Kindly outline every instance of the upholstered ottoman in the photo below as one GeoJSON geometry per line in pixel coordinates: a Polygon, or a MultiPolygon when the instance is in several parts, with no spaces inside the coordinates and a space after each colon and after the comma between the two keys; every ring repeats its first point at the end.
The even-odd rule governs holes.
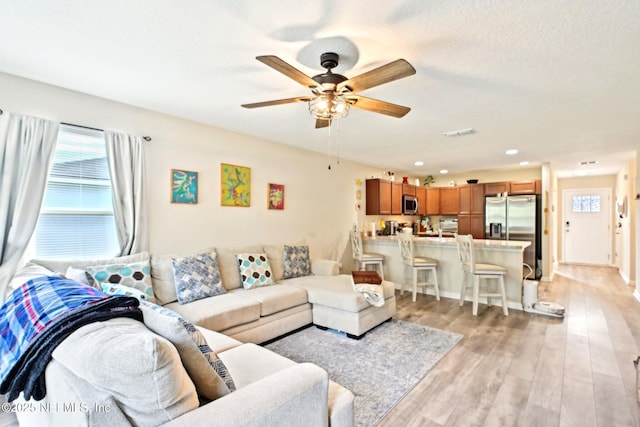
{"type": "Polygon", "coordinates": [[[345,332],[352,338],[359,338],[371,329],[391,318],[396,312],[395,287],[392,282],[384,281],[380,284],[385,300],[384,305],[377,307],[369,304],[362,294],[354,290],[351,275],[337,275],[321,277],[314,276],[289,279],[287,283],[303,287],[307,290],[309,302],[312,304],[313,322],[318,327],[335,329],[345,332]]]}

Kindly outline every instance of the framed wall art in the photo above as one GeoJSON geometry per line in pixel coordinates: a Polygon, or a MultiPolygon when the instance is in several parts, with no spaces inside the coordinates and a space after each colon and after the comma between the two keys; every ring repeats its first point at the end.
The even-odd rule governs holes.
{"type": "Polygon", "coordinates": [[[233,206],[250,207],[251,176],[251,169],[247,167],[221,163],[221,206],[233,206]]]}
{"type": "Polygon", "coordinates": [[[171,203],[179,203],[196,204],[198,201],[198,172],[176,169],[171,169],[171,203]]]}
{"type": "Polygon", "coordinates": [[[285,196],[285,190],[284,185],[280,184],[269,183],[268,186],[267,199],[268,209],[280,210],[284,210],[285,196]]]}

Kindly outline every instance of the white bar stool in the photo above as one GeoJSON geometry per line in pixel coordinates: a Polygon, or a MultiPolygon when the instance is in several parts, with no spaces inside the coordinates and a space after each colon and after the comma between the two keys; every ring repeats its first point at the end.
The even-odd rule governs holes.
{"type": "Polygon", "coordinates": [[[456,235],[456,240],[463,276],[461,287],[459,305],[463,307],[464,301],[465,291],[467,287],[473,287],[472,302],[472,312],[475,317],[477,314],[479,297],[486,297],[488,305],[491,306],[491,299],[500,297],[502,301],[503,314],[508,317],[508,310],[504,279],[506,272],[506,268],[498,265],[480,263],[476,263],[472,235],[456,235]],[[498,283],[499,292],[489,292],[487,283],[486,291],[480,293],[480,279],[496,279],[498,283]],[[467,277],[472,277],[472,283],[468,283],[467,277]]]}
{"type": "Polygon", "coordinates": [[[350,233],[352,251],[352,255],[357,269],[362,270],[367,270],[366,265],[374,265],[379,272],[380,277],[384,280],[384,270],[383,272],[384,255],[373,253],[363,253],[361,233],[353,230],[350,233]]]}
{"type": "Polygon", "coordinates": [[[401,296],[404,292],[404,285],[408,282],[407,271],[411,272],[412,290],[412,301],[416,302],[417,288],[419,286],[426,288],[428,286],[434,286],[436,299],[440,301],[437,271],[438,261],[427,257],[414,257],[414,246],[413,235],[409,233],[399,233],[397,237],[400,249],[401,256],[405,265],[405,280],[401,287],[401,296]],[[426,277],[424,282],[418,282],[418,276],[421,271],[425,272],[426,277]],[[432,282],[427,281],[430,272],[432,282]]]}

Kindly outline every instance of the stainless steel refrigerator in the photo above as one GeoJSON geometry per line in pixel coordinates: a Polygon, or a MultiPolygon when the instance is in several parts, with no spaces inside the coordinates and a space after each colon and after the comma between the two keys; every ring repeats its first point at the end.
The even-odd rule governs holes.
{"type": "MultiPolygon", "coordinates": [[[[528,241],[532,243],[524,252],[524,262],[533,269],[535,278],[539,279],[541,275],[541,250],[540,219],[540,197],[533,195],[514,195],[503,197],[485,197],[485,239],[528,241]]],[[[529,271],[525,268],[525,272],[529,271]]]]}

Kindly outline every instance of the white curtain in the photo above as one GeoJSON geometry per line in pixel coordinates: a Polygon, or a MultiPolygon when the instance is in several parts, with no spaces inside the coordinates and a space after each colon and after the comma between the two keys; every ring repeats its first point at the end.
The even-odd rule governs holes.
{"type": "Polygon", "coordinates": [[[0,301],[4,301],[6,288],[17,269],[37,224],[46,185],[47,178],[54,151],[60,123],[30,116],[8,113],[0,117],[0,301]]]}
{"type": "Polygon", "coordinates": [[[106,146],[113,191],[114,210],[122,256],[142,252],[148,250],[148,227],[146,209],[146,195],[144,183],[144,142],[142,138],[111,131],[105,131],[106,146]]]}

